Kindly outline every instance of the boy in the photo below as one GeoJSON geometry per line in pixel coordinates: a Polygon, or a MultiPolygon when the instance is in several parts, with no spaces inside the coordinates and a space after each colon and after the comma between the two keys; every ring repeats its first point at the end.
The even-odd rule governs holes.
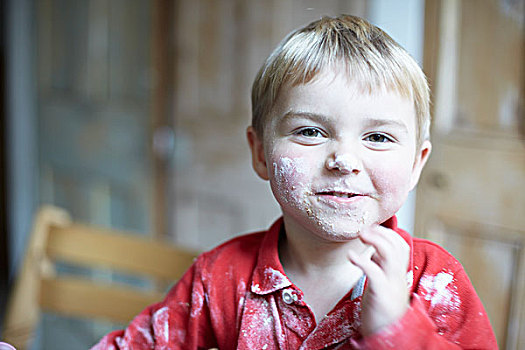
{"type": "Polygon", "coordinates": [[[416,183],[432,148],[428,139],[429,119],[429,93],[424,74],[410,56],[385,33],[360,18],[349,16],[324,18],[290,34],[267,59],[255,80],[252,91],[253,120],[247,132],[255,172],[268,182],[284,214],[269,230],[236,238],[201,256],[161,303],[149,307],[136,317],[126,330],[109,333],[94,349],[194,349],[198,348],[243,349],[341,349],[498,348],[484,309],[460,264],[448,253],[433,243],[412,237],[397,227],[395,215],[416,183]]]}

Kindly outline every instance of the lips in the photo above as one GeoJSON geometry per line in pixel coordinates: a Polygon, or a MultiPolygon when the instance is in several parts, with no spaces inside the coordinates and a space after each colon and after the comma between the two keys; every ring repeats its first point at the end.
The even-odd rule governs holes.
{"type": "Polygon", "coordinates": [[[368,196],[362,192],[355,191],[349,190],[336,190],[328,189],[315,192],[315,196],[319,202],[327,205],[334,208],[339,208],[342,206],[355,206],[368,196]]]}
{"type": "Polygon", "coordinates": [[[361,196],[361,194],[352,193],[348,192],[326,191],[321,191],[323,192],[318,192],[317,195],[328,196],[332,196],[342,198],[352,198],[357,196],[361,196]]]}

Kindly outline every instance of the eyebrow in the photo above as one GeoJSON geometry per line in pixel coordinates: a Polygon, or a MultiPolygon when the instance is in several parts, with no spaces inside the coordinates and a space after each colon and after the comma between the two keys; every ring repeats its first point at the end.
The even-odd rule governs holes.
{"type": "Polygon", "coordinates": [[[285,119],[289,119],[297,117],[301,117],[309,119],[316,121],[320,121],[329,122],[330,118],[327,116],[322,114],[307,112],[290,110],[283,115],[281,119],[281,122],[287,120],[285,119]]]}
{"type": "MultiPolygon", "coordinates": [[[[322,114],[307,112],[290,110],[283,115],[280,122],[282,122],[295,117],[301,117],[309,119],[314,121],[327,122],[331,122],[331,119],[327,116],[322,114]]],[[[371,118],[367,120],[367,127],[391,126],[400,128],[403,132],[408,132],[408,127],[404,122],[397,120],[385,118],[371,118]]]]}
{"type": "Polygon", "coordinates": [[[403,129],[403,131],[408,132],[408,128],[406,124],[404,122],[397,120],[390,119],[376,118],[372,118],[368,120],[367,125],[370,127],[388,126],[392,126],[397,127],[403,129]]]}

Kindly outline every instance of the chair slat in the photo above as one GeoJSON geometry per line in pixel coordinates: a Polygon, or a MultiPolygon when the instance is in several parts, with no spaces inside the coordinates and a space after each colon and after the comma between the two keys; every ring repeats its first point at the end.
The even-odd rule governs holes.
{"type": "Polygon", "coordinates": [[[52,225],[50,229],[45,253],[53,260],[60,260],[92,267],[98,267],[109,268],[125,272],[144,275],[165,280],[178,280],[191,264],[197,253],[175,247],[171,245],[128,234],[124,234],[117,231],[107,230],[76,224],[62,227],[52,225]]]}
{"type": "Polygon", "coordinates": [[[71,277],[63,278],[44,278],[41,282],[39,300],[42,309],[48,311],[76,317],[102,319],[127,324],[139,313],[147,306],[160,301],[163,299],[163,294],[152,292],[141,292],[127,288],[122,287],[108,286],[97,284],[91,281],[71,277]]]}

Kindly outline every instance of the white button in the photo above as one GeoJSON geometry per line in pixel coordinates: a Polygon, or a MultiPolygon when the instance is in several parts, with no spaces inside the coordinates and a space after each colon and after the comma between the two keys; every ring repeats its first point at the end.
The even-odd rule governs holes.
{"type": "Polygon", "coordinates": [[[291,291],[287,289],[285,290],[284,290],[282,294],[283,300],[286,304],[291,304],[295,299],[291,291]]]}

